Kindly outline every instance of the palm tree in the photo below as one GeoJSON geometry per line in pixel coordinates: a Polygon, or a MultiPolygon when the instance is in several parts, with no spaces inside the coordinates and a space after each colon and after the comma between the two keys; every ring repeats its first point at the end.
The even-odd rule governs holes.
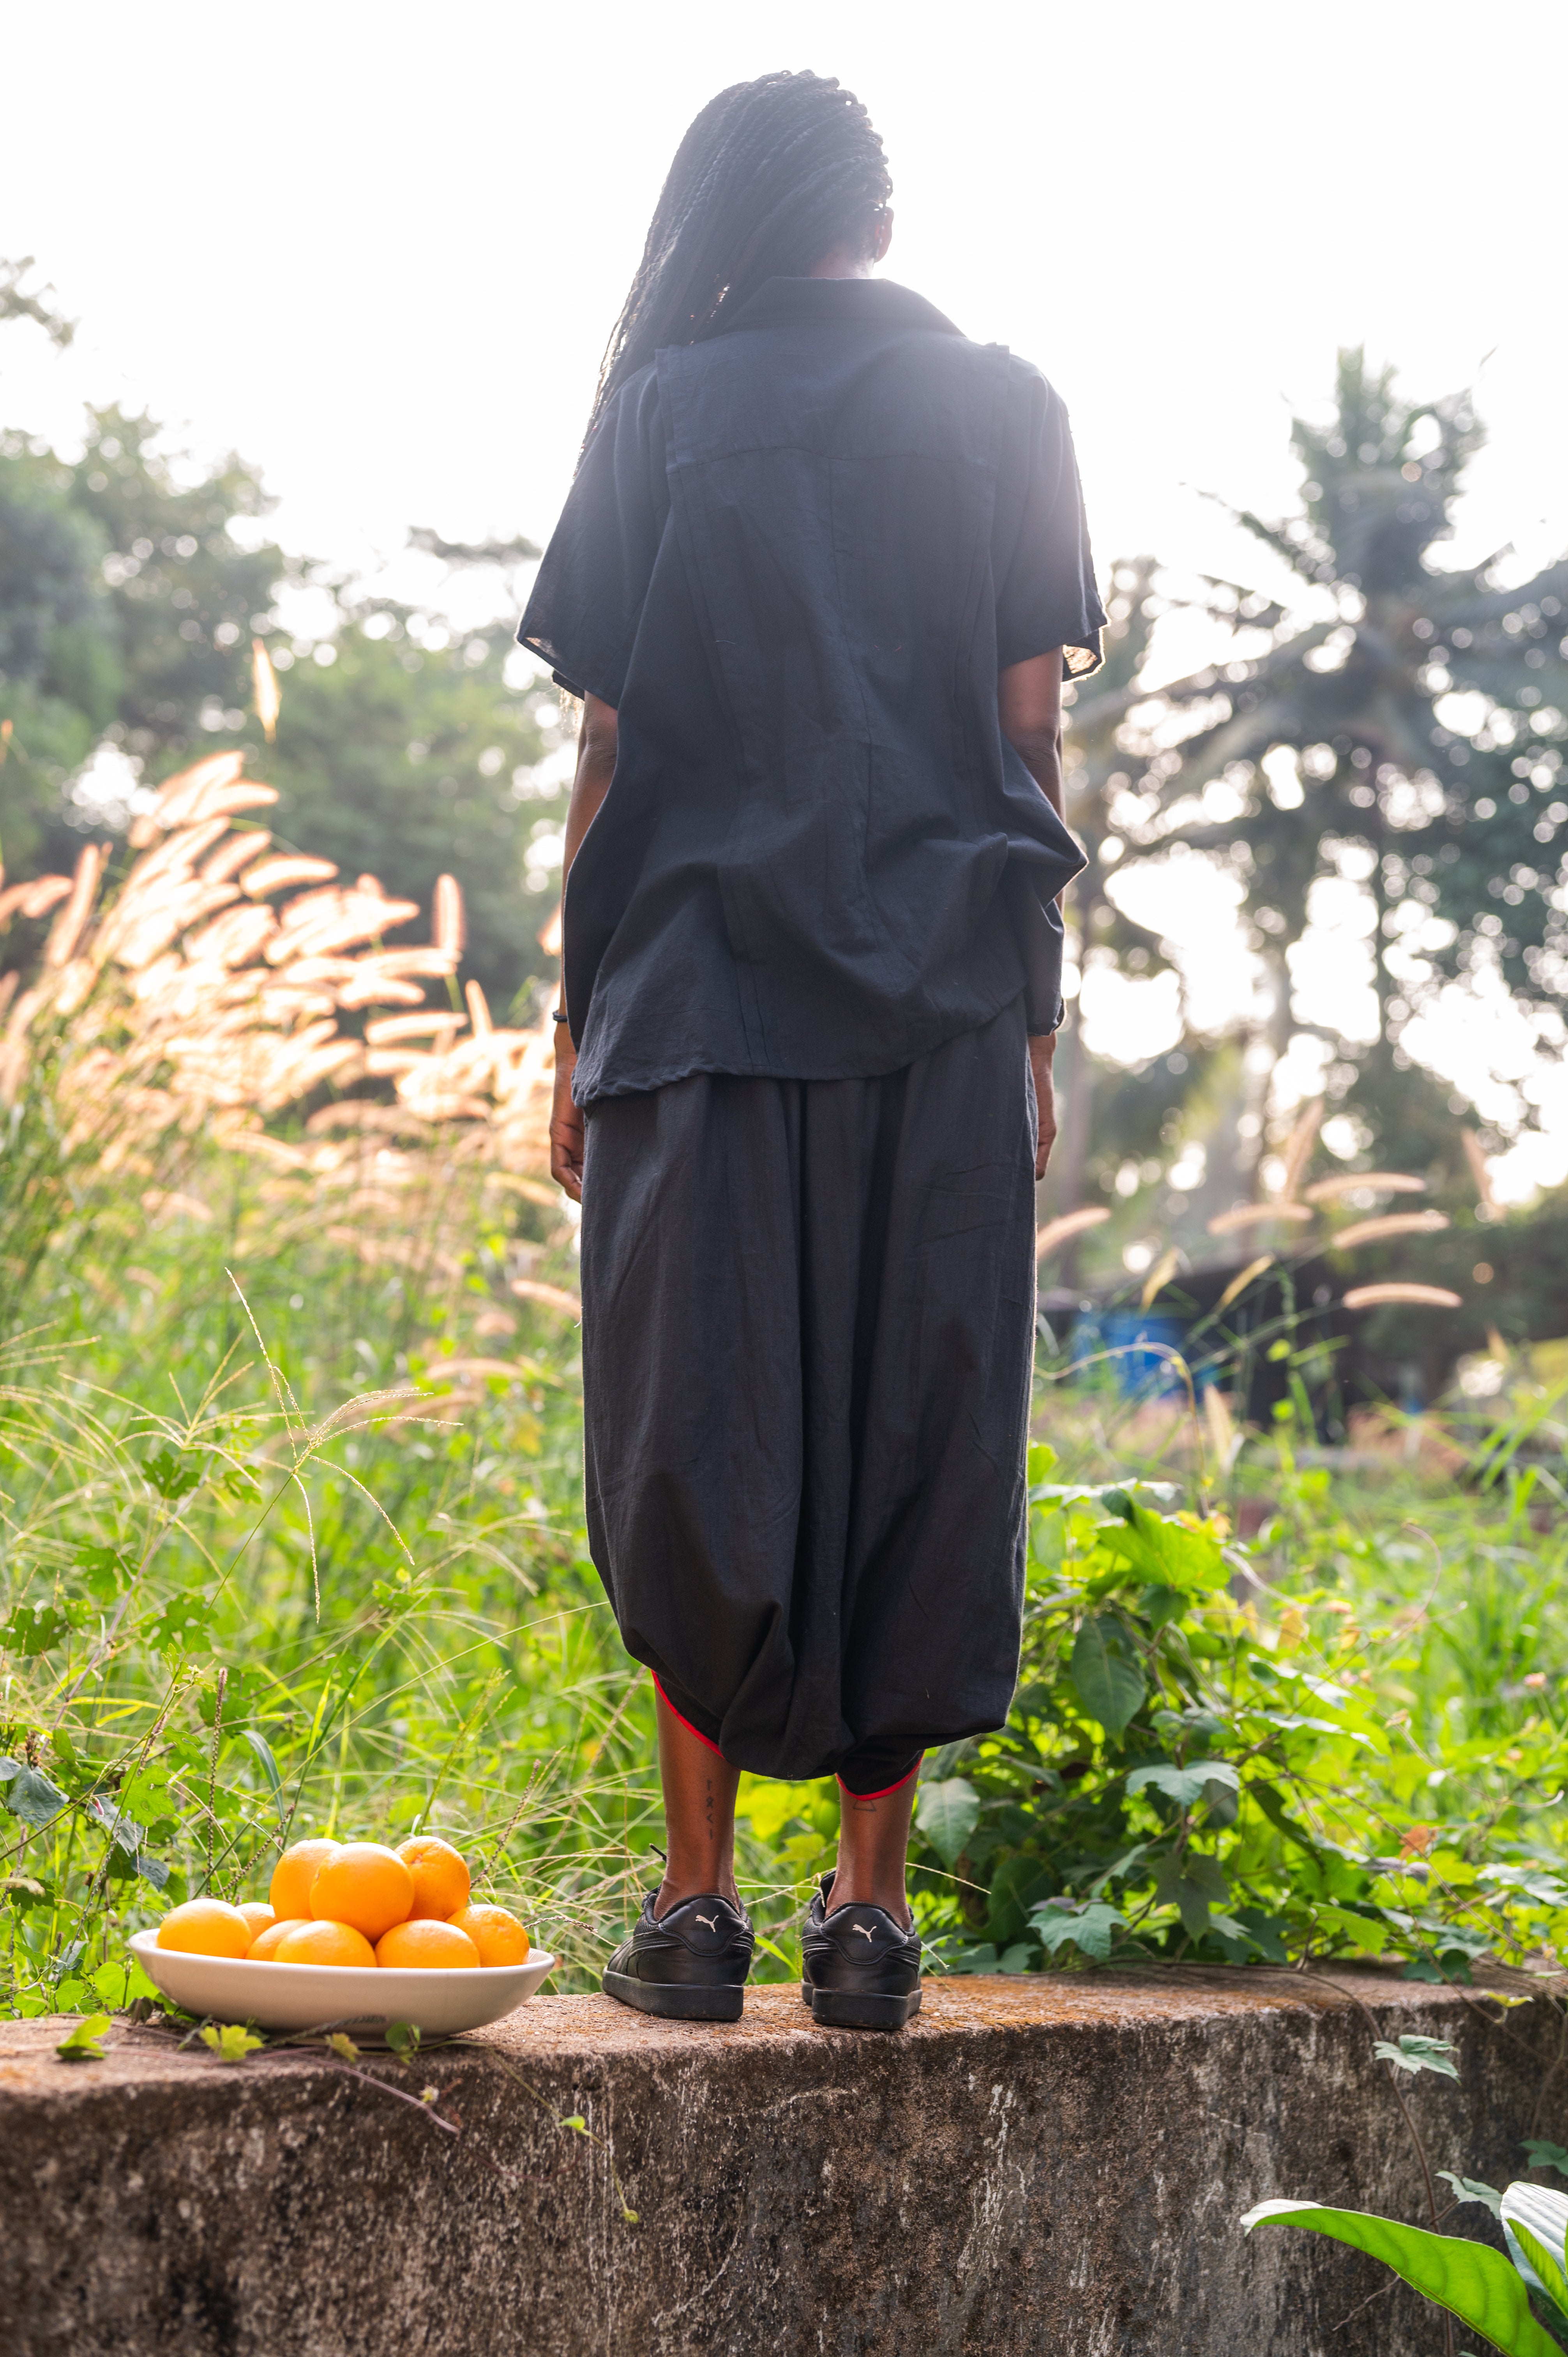
{"type": "MultiPolygon", "coordinates": [[[[1517,999],[1541,1011],[1555,1005],[1568,972],[1568,925],[1553,901],[1561,861],[1553,847],[1568,815],[1567,559],[1511,591],[1497,586],[1497,556],[1466,570],[1434,564],[1467,463],[1483,439],[1468,395],[1415,404],[1396,398],[1392,371],[1369,372],[1360,350],[1339,356],[1335,419],[1326,430],[1294,420],[1292,443],[1305,470],[1301,512],[1273,524],[1243,509],[1235,519],[1288,565],[1316,613],[1306,620],[1240,585],[1211,583],[1209,607],[1230,629],[1233,657],[1159,691],[1163,733],[1141,725],[1151,699],[1128,664],[1113,660],[1080,694],[1071,717],[1091,806],[1112,750],[1125,775],[1116,826],[1130,859],[1163,855],[1178,844],[1227,860],[1243,883],[1243,909],[1273,988],[1263,1032],[1275,1061],[1304,1029],[1293,1008],[1289,955],[1306,930],[1314,884],[1347,871],[1364,879],[1373,899],[1377,1038],[1363,1052],[1324,1032],[1325,1087],[1330,1102],[1354,1113],[1379,1157],[1447,1161],[1456,1180],[1465,1166],[1453,1098],[1400,1044],[1409,1022],[1447,980],[1494,970],[1517,999]]],[[[1103,882],[1090,863],[1090,909],[1103,882]]]]}

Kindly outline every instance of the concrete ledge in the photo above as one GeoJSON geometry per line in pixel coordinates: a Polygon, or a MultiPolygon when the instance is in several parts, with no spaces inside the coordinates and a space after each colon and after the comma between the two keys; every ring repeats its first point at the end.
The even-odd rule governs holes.
{"type": "MultiPolygon", "coordinates": [[[[432,2084],[459,2135],[317,2054],[276,2053],[226,2067],[154,2027],[123,2031],[105,2062],[70,2067],[53,2058],[58,2025],[0,2023],[0,2346],[16,2357],[754,2357],[1100,2356],[1146,2352],[1166,2357],[1412,2357],[1435,2346],[1434,2315],[1402,2287],[1337,2330],[1383,2274],[1348,2251],[1283,2232],[1246,2241],[1234,2222],[1257,2199],[1286,2193],[1421,2216],[1417,2168],[1358,1997],[1386,2037],[1413,2029],[1455,2040],[1461,2080],[1409,2083],[1433,2163],[1500,2182],[1516,2172],[1559,2041],[1555,2014],[1538,2004],[1491,2028],[1498,2008],[1368,1972],[1305,1984],[1286,1973],[1213,1971],[1166,1975],[1063,1975],[930,1984],[920,2020],[901,2037],[816,2030],[790,1986],[756,1990],[734,2029],[660,2025],[596,1997],[542,1997],[501,2028],[400,2069],[382,2060],[360,2066],[414,2093],[432,2084]],[[600,2143],[556,2125],[580,2113],[600,2143]],[[614,2173],[640,2222],[623,2222],[614,2173]]],[[[1549,2099],[1533,2133],[1562,2134],[1561,2108],[1549,2099]]]]}

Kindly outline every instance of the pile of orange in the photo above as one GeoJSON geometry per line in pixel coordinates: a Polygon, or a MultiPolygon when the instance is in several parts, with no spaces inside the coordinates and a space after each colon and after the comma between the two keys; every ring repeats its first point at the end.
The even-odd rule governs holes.
{"type": "Polygon", "coordinates": [[[229,1958],[330,1965],[444,1969],[521,1964],[530,1955],[530,1934],[512,1914],[499,1906],[471,1903],[469,1867],[455,1847],[434,1836],[418,1836],[393,1849],[376,1843],[304,1839],[282,1853],[271,1879],[268,1900],[232,1905],[213,1898],[196,1899],[175,1908],[160,1925],[156,1943],[162,1948],[229,1958]]]}

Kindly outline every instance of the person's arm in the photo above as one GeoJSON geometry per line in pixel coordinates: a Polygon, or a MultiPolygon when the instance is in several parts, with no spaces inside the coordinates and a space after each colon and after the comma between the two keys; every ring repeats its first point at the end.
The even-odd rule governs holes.
{"type": "MultiPolygon", "coordinates": [[[[999,716],[1003,732],[1059,817],[1064,814],[1061,720],[1062,651],[1058,648],[1004,669],[998,674],[999,716]]],[[[1057,1132],[1054,1087],[1055,1033],[1029,1037],[1028,1049],[1035,1083],[1038,1117],[1035,1174],[1037,1180],[1044,1178],[1057,1132]]]]}
{"type": "MultiPolygon", "coordinates": [[[[566,821],[563,863],[563,981],[557,1006],[564,1007],[564,888],[572,864],[609,787],[616,764],[618,718],[615,708],[591,694],[585,698],[578,741],[577,762],[566,821]]],[[[573,1200],[581,1201],[585,1121],[572,1096],[572,1078],[577,1055],[566,1022],[554,1024],[555,1077],[550,1128],[551,1174],[573,1200]]]]}

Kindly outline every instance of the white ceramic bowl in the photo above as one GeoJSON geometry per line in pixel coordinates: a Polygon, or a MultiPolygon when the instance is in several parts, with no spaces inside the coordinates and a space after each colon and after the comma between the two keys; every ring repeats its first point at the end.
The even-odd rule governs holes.
{"type": "Polygon", "coordinates": [[[134,1933],[129,1945],[156,1986],[186,2011],[224,2023],[249,2023],[268,2029],[305,2029],[322,2024],[362,2024],[377,2032],[390,2020],[408,2022],[428,2035],[449,2035],[495,2023],[533,1995],[556,1961],[551,1953],[534,1949],[521,1965],[456,1969],[419,1969],[316,1965],[221,1958],[159,1948],[156,1930],[134,1933]]]}

